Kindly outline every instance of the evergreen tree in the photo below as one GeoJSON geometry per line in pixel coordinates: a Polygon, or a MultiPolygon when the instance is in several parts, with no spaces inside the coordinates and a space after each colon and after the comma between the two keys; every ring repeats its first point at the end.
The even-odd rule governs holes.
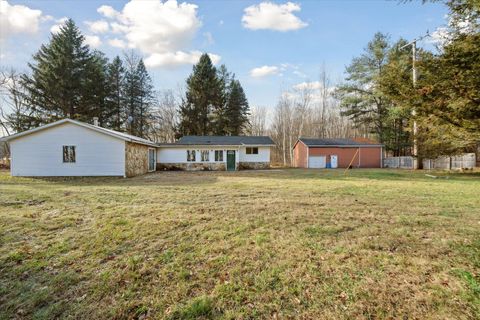
{"type": "Polygon", "coordinates": [[[122,61],[119,56],[116,56],[107,68],[106,81],[108,93],[106,99],[106,107],[109,111],[108,126],[113,129],[119,131],[123,130],[125,121],[126,121],[124,104],[122,91],[124,86],[125,69],[124,69],[122,61]]]}
{"type": "Polygon", "coordinates": [[[85,119],[89,112],[90,105],[81,105],[86,100],[84,95],[89,93],[85,91],[86,75],[86,67],[91,61],[91,55],[88,45],[84,45],[84,38],[73,21],[69,19],[60,29],[58,33],[52,35],[50,42],[46,45],[42,45],[40,50],[33,56],[34,62],[28,64],[32,71],[30,76],[24,75],[21,80],[26,90],[27,102],[39,124],[53,121],[63,117],[80,118],[85,119]]]}
{"type": "Polygon", "coordinates": [[[235,80],[231,80],[229,87],[229,92],[227,101],[226,106],[225,120],[226,124],[226,134],[233,135],[240,135],[246,127],[248,123],[249,107],[247,99],[243,89],[239,81],[234,79],[235,80]]]}
{"type": "Polygon", "coordinates": [[[385,126],[385,119],[388,113],[389,102],[385,100],[383,93],[378,89],[378,80],[386,63],[389,50],[390,49],[388,36],[381,33],[376,33],[361,56],[353,59],[352,63],[346,68],[347,76],[347,82],[339,87],[336,92],[336,96],[340,99],[343,114],[349,117],[358,125],[368,125],[377,136],[382,144],[385,140],[384,132],[385,126]]]}
{"type": "Polygon", "coordinates": [[[127,127],[127,131],[131,134],[145,137],[147,133],[150,112],[154,98],[152,81],[146,69],[142,59],[139,59],[135,57],[128,57],[128,67],[125,74],[123,94],[123,98],[125,102],[126,114],[128,126],[127,127]]]}
{"type": "Polygon", "coordinates": [[[137,136],[145,137],[148,130],[148,125],[151,115],[151,111],[154,98],[152,81],[145,67],[143,60],[141,59],[137,66],[136,73],[138,81],[138,106],[137,106],[134,118],[135,119],[137,136]]]}
{"type": "Polygon", "coordinates": [[[102,52],[95,50],[85,66],[84,72],[85,74],[84,82],[82,84],[81,101],[79,109],[77,111],[77,118],[82,121],[87,122],[91,122],[93,117],[98,117],[100,126],[104,126],[108,127],[109,119],[111,116],[111,112],[108,107],[106,101],[108,93],[108,88],[106,76],[108,60],[102,52]]]}
{"type": "Polygon", "coordinates": [[[215,122],[210,122],[215,120],[215,114],[224,107],[224,101],[222,83],[218,77],[216,68],[214,67],[208,54],[203,54],[197,64],[193,67],[193,71],[186,81],[187,85],[186,96],[180,107],[180,115],[179,134],[184,135],[208,135],[216,132],[215,127],[215,122]]]}
{"type": "Polygon", "coordinates": [[[217,70],[217,76],[220,82],[221,90],[221,100],[216,108],[212,114],[211,120],[212,130],[213,135],[224,135],[228,134],[228,126],[227,103],[229,98],[230,92],[230,84],[234,77],[236,76],[227,70],[226,66],[222,64],[217,70]]]}

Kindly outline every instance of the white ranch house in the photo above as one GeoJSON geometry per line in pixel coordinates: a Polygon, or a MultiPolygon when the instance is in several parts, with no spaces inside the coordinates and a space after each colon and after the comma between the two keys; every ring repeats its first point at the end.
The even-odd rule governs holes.
{"type": "Polygon", "coordinates": [[[11,175],[16,176],[116,176],[129,177],[147,173],[151,171],[172,169],[181,170],[231,170],[265,168],[270,167],[270,148],[274,145],[272,140],[268,137],[238,136],[185,136],[175,143],[167,144],[158,144],[142,138],[70,119],[64,119],[1,139],[9,143],[11,158],[11,175]]]}

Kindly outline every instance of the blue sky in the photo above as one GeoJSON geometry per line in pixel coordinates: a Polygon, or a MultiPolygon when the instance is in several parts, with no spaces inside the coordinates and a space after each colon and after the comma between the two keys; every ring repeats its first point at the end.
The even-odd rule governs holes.
{"type": "Polygon", "coordinates": [[[299,83],[317,81],[323,62],[333,80],[341,80],[346,65],[359,54],[377,31],[388,33],[394,41],[400,37],[411,39],[445,25],[446,6],[438,3],[423,4],[419,1],[400,3],[396,1],[307,1],[290,2],[280,1],[271,2],[253,1],[170,1],[166,3],[159,0],[109,1],[58,1],[54,0],[24,1],[2,0],[0,54],[2,67],[13,67],[22,71],[28,71],[26,65],[41,44],[47,42],[53,26],[60,24],[63,17],[73,18],[92,44],[110,57],[131,49],[135,50],[144,57],[157,89],[176,89],[183,84],[200,52],[207,52],[222,63],[240,79],[251,105],[274,106],[282,90],[289,90],[299,83]]]}

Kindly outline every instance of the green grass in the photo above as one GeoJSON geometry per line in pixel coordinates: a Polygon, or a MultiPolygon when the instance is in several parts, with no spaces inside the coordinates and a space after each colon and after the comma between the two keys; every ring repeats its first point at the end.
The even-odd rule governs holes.
{"type": "Polygon", "coordinates": [[[480,175],[476,173],[436,173],[449,179],[432,179],[419,172],[392,170],[352,170],[346,177],[341,170],[287,170],[228,172],[163,172],[130,179],[110,178],[66,178],[46,179],[12,178],[5,172],[0,172],[0,319],[18,318],[37,319],[68,318],[97,319],[113,318],[142,319],[392,319],[480,319],[480,175]]]}

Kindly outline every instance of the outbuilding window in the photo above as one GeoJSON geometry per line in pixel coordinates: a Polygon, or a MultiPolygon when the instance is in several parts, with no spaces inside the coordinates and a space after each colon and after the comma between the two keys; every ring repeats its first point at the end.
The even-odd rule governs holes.
{"type": "Polygon", "coordinates": [[[246,150],[246,154],[258,154],[258,147],[247,147],[246,150]]]}
{"type": "Polygon", "coordinates": [[[223,150],[215,150],[215,161],[218,162],[223,162],[223,150]]]}
{"type": "Polygon", "coordinates": [[[195,162],[196,160],[196,154],[195,150],[187,150],[187,161],[191,162],[195,162]]]}
{"type": "Polygon", "coordinates": [[[202,150],[201,153],[201,161],[204,162],[208,162],[209,160],[209,150],[202,150]]]}
{"type": "Polygon", "coordinates": [[[76,157],[75,146],[63,146],[63,162],[66,163],[75,163],[76,161],[76,157]]]}

